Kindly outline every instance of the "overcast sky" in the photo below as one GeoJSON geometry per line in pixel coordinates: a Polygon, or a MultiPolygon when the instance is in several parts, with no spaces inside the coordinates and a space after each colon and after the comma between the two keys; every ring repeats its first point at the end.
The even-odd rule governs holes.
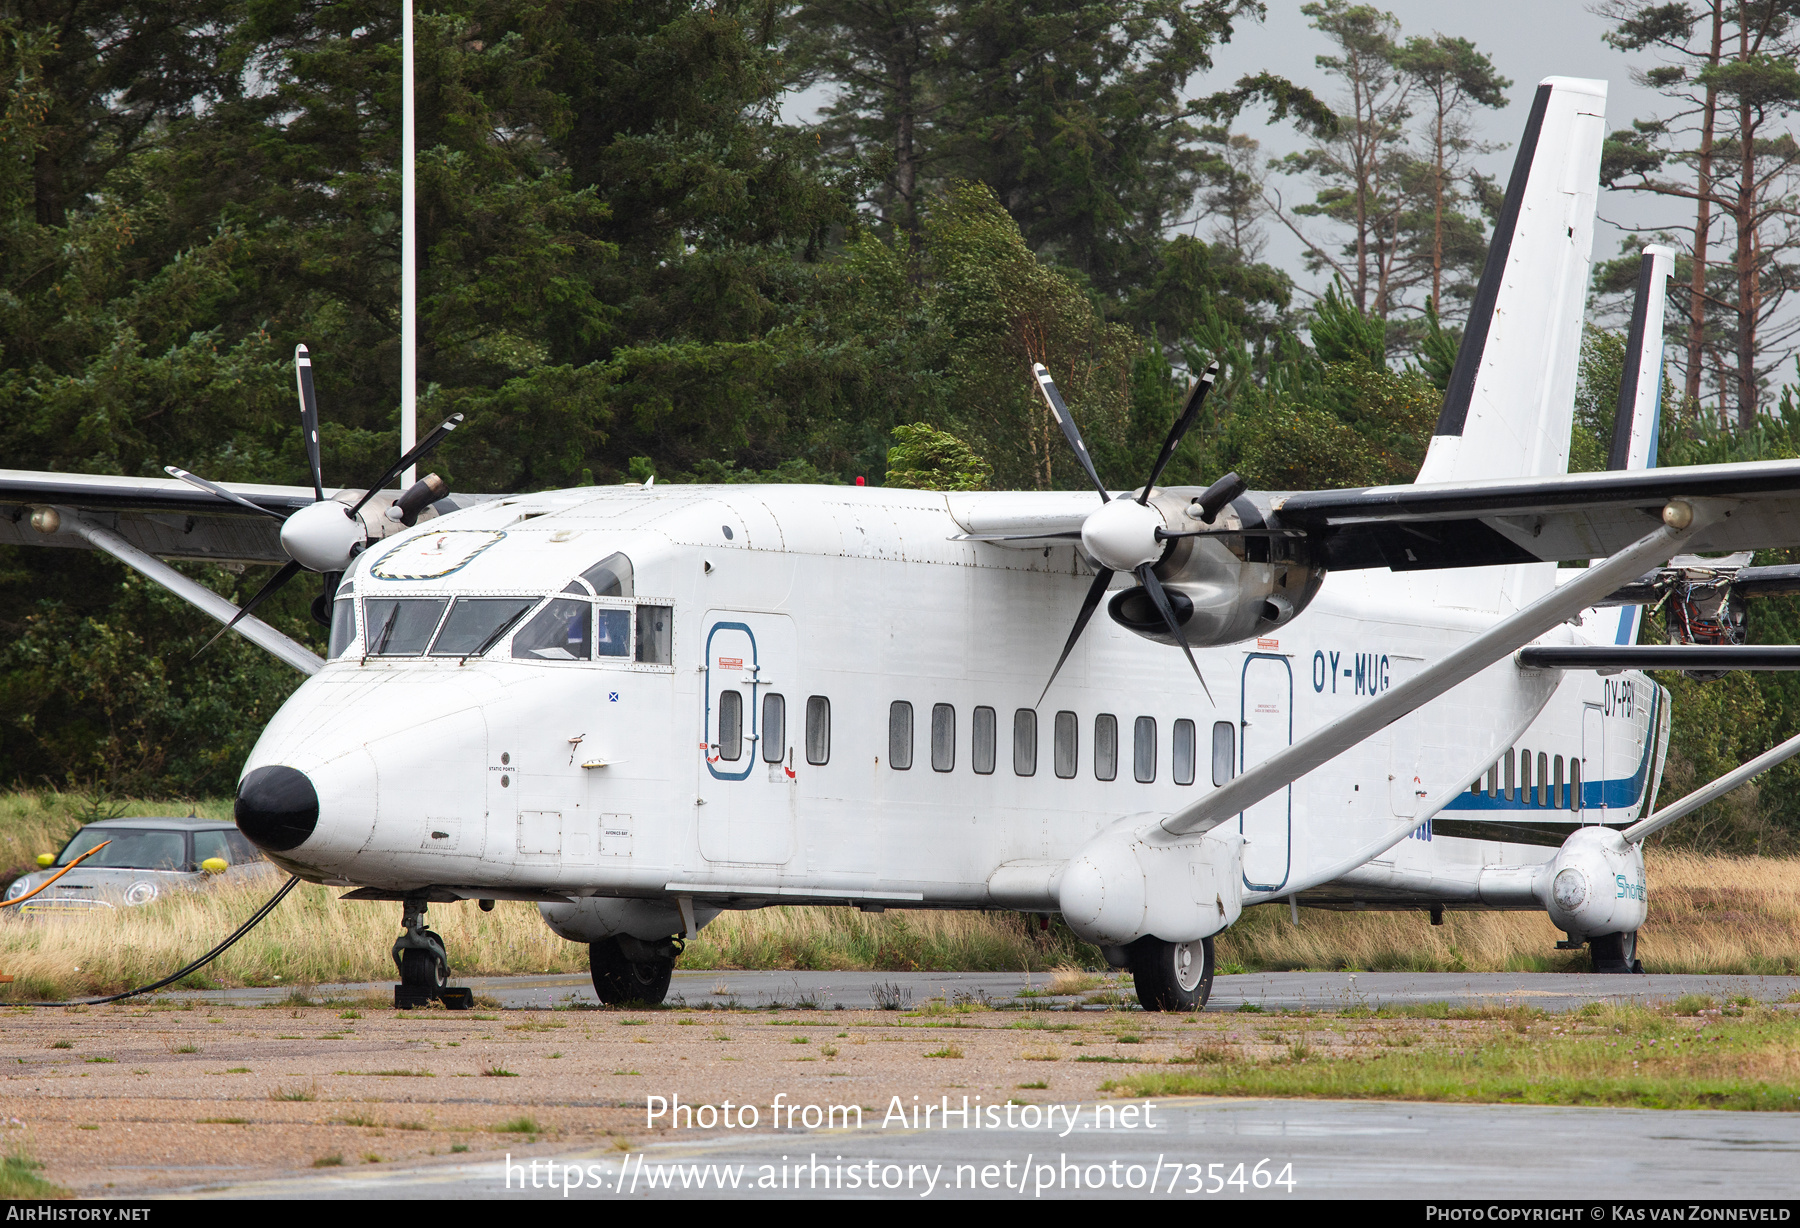
{"type": "MultiPolygon", "coordinates": [[[[1649,65],[1647,57],[1620,53],[1602,42],[1609,24],[1589,11],[1583,0],[1391,0],[1381,6],[1400,21],[1402,37],[1438,33],[1469,39],[1494,62],[1500,74],[1512,80],[1508,107],[1499,111],[1478,110],[1475,120],[1478,138],[1502,147],[1475,160],[1478,168],[1505,184],[1537,82],[1555,75],[1606,79],[1609,84],[1606,124],[1609,131],[1657,113],[1666,104],[1656,93],[1632,83],[1630,69],[1649,65]]],[[[1190,81],[1191,93],[1202,94],[1225,88],[1243,74],[1267,70],[1307,86],[1341,109],[1334,84],[1314,62],[1333,48],[1300,11],[1302,0],[1269,0],[1266,21],[1242,23],[1232,41],[1216,50],[1214,70],[1190,81]]],[[[1619,224],[1641,226],[1678,224],[1684,214],[1678,202],[1660,201],[1645,194],[1601,191],[1594,260],[1616,258],[1626,237],[1619,224]]],[[[1268,222],[1266,260],[1287,270],[1301,286],[1321,291],[1328,280],[1305,272],[1302,245],[1274,221],[1268,222]]],[[[1266,113],[1251,111],[1235,127],[1262,142],[1264,154],[1274,157],[1303,148],[1304,141],[1289,124],[1269,125],[1266,113]]],[[[793,99],[785,110],[790,121],[809,122],[828,92],[816,89],[793,99]]],[[[1274,178],[1290,203],[1311,198],[1313,189],[1303,181],[1274,178]]]]}
{"type": "MultiPolygon", "coordinates": [[[[1480,139],[1506,147],[1476,159],[1477,166],[1504,186],[1537,83],[1547,76],[1594,77],[1608,81],[1607,131],[1628,126],[1630,120],[1654,115],[1667,104],[1654,92],[1633,83],[1630,70],[1652,63],[1642,55],[1617,52],[1602,41],[1609,25],[1576,0],[1393,0],[1380,6],[1400,20],[1402,36],[1442,34],[1470,39],[1512,83],[1508,107],[1497,112],[1478,108],[1475,120],[1480,139]]],[[[1331,81],[1315,64],[1315,58],[1333,51],[1327,39],[1309,25],[1298,0],[1270,0],[1266,22],[1242,24],[1232,42],[1217,51],[1214,72],[1191,82],[1194,92],[1209,92],[1250,71],[1267,70],[1304,84],[1341,109],[1331,81]]],[[[1645,194],[1601,191],[1594,254],[1595,261],[1615,258],[1626,235],[1617,225],[1668,225],[1684,216],[1677,202],[1660,201],[1645,194]]],[[[1276,223],[1270,223],[1267,260],[1289,271],[1300,284],[1322,290],[1325,280],[1305,273],[1301,244],[1276,223]]],[[[1246,115],[1236,127],[1264,143],[1264,151],[1274,157],[1301,148],[1304,142],[1291,126],[1268,124],[1266,115],[1246,115]]],[[[1289,202],[1310,198],[1311,190],[1303,180],[1278,180],[1289,202]]]]}

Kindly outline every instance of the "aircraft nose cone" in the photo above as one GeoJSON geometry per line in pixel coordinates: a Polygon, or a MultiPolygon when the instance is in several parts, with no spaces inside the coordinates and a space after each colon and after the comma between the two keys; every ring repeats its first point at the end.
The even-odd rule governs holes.
{"type": "Polygon", "coordinates": [[[283,765],[269,765],[252,770],[240,784],[235,806],[235,819],[240,830],[263,850],[279,852],[290,850],[300,845],[314,832],[319,816],[319,799],[312,781],[299,770],[283,765]]]}

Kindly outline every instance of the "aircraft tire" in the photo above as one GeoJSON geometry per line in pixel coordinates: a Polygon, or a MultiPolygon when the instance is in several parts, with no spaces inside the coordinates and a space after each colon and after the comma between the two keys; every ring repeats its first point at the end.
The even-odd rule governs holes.
{"type": "Polygon", "coordinates": [[[616,937],[590,943],[590,971],[597,996],[603,1005],[639,1004],[651,1006],[660,1004],[666,998],[674,966],[673,959],[660,959],[645,963],[633,962],[626,957],[616,937]]]}
{"type": "Polygon", "coordinates": [[[1630,974],[1643,972],[1642,964],[1636,957],[1636,932],[1595,936],[1589,940],[1589,948],[1593,971],[1602,974],[1630,974]]]}
{"type": "Polygon", "coordinates": [[[1126,950],[1140,1004],[1147,1011],[1197,1011],[1203,1008],[1210,995],[1215,967],[1213,938],[1209,936],[1196,943],[1173,943],[1146,935],[1130,944],[1126,950]]]}
{"type": "Polygon", "coordinates": [[[401,983],[409,992],[426,994],[434,998],[447,982],[447,969],[434,952],[420,948],[409,948],[402,951],[401,966],[401,983]]]}

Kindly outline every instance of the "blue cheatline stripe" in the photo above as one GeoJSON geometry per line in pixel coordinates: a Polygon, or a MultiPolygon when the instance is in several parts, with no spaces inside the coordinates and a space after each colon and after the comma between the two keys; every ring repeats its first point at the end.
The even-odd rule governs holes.
{"type": "MultiPolygon", "coordinates": [[[[1631,777],[1582,782],[1582,809],[1626,810],[1637,806],[1645,793],[1655,749],[1659,705],[1661,701],[1661,688],[1654,688],[1644,749],[1639,764],[1631,777]]],[[[1508,812],[1522,814],[1567,811],[1567,806],[1539,806],[1532,802],[1510,800],[1503,793],[1492,797],[1487,794],[1484,787],[1480,793],[1465,791],[1443,807],[1443,811],[1474,812],[1508,812]]],[[[1562,792],[1566,804],[1568,784],[1564,784],[1562,792]]],[[[1534,783],[1530,795],[1535,799],[1537,790],[1534,783]]]]}
{"type": "Polygon", "coordinates": [[[1638,625],[1642,610],[1640,606],[1633,605],[1621,607],[1619,623],[1615,640],[1616,645],[1624,646],[1635,645],[1637,638],[1638,625]]]}

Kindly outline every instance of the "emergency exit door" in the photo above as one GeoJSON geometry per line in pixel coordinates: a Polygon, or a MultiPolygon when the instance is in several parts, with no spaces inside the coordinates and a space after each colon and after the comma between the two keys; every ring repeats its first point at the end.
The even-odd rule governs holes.
{"type": "Polygon", "coordinates": [[[1583,708],[1581,787],[1582,795],[1577,804],[1583,823],[1600,823],[1605,822],[1604,789],[1606,760],[1604,742],[1605,725],[1602,707],[1589,703],[1583,708]]]}
{"type": "Polygon", "coordinates": [[[735,611],[709,611],[704,622],[704,652],[697,826],[701,853],[708,861],[779,866],[790,860],[795,848],[796,809],[792,756],[795,718],[803,719],[804,697],[797,686],[795,637],[791,620],[785,615],[735,611]]]}
{"type": "MultiPolygon", "coordinates": [[[[1254,768],[1292,743],[1292,673],[1289,661],[1284,657],[1254,653],[1246,659],[1242,673],[1240,737],[1241,772],[1254,768]]],[[[1240,814],[1240,830],[1246,838],[1243,873],[1246,886],[1254,890],[1273,890],[1285,885],[1288,878],[1291,852],[1291,818],[1292,786],[1286,786],[1240,814]]]]}

